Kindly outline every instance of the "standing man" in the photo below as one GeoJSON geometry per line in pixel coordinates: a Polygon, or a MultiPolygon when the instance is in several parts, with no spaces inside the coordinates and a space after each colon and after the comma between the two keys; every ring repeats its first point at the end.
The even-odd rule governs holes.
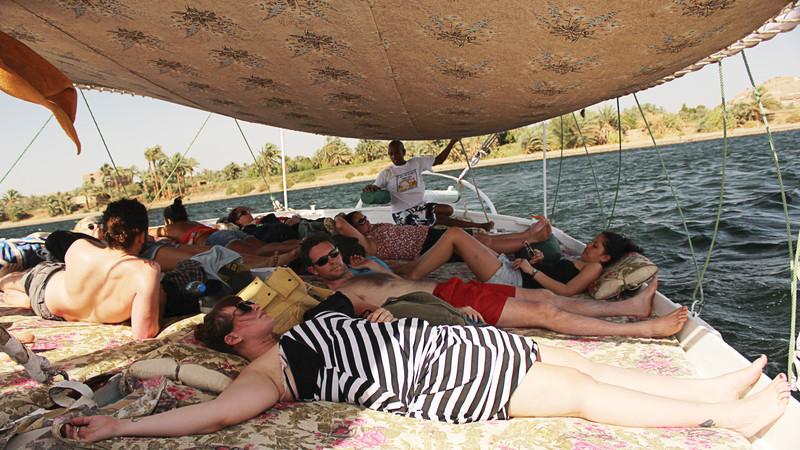
{"type": "Polygon", "coordinates": [[[425,190],[425,184],[422,177],[422,172],[426,170],[432,170],[432,166],[439,165],[446,160],[458,139],[452,139],[448,144],[436,157],[420,156],[405,160],[405,149],[403,143],[398,140],[391,141],[388,146],[388,153],[393,165],[380,172],[374,184],[366,186],[363,190],[368,193],[384,189],[388,190],[391,196],[392,216],[396,224],[407,225],[431,225],[436,224],[448,226],[467,227],[478,227],[490,230],[493,226],[492,222],[480,224],[451,218],[454,211],[450,205],[430,203],[424,203],[423,198],[425,190]]]}

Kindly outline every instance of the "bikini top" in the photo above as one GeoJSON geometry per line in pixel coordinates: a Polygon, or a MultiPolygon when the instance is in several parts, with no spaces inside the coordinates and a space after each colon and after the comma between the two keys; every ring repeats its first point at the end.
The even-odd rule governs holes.
{"type": "Polygon", "coordinates": [[[204,225],[196,225],[191,228],[184,233],[181,237],[179,241],[182,244],[192,245],[199,237],[210,234],[218,230],[204,225]]]}
{"type": "MultiPolygon", "coordinates": [[[[567,283],[581,272],[575,265],[574,261],[570,259],[563,259],[563,258],[552,264],[537,266],[539,270],[553,279],[562,283],[567,283]]],[[[526,273],[522,273],[523,288],[539,289],[543,287],[540,284],[534,280],[532,276],[526,273]]]]}

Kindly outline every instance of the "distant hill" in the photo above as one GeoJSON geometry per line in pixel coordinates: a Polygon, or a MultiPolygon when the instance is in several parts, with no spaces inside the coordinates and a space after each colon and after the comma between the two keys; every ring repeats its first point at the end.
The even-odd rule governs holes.
{"type": "MultiPolygon", "coordinates": [[[[786,108],[796,108],[800,107],[800,77],[782,76],[772,78],[763,83],[764,88],[768,92],[786,108]]],[[[753,97],[752,89],[748,89],[734,96],[730,103],[739,103],[752,101],[753,97]]]]}

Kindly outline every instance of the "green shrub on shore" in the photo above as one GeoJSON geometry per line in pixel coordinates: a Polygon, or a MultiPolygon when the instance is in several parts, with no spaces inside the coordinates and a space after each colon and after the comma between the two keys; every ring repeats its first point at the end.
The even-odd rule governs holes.
{"type": "Polygon", "coordinates": [[[228,185],[225,190],[225,194],[228,195],[233,195],[237,193],[237,187],[234,185],[228,185]]]}
{"type": "Polygon", "coordinates": [[[356,175],[352,172],[348,172],[345,174],[345,178],[349,180],[350,179],[351,179],[356,175]]]}
{"type": "Polygon", "coordinates": [[[236,193],[239,195],[244,195],[249,193],[253,191],[255,187],[252,183],[248,182],[241,182],[236,189],[236,193]]]}

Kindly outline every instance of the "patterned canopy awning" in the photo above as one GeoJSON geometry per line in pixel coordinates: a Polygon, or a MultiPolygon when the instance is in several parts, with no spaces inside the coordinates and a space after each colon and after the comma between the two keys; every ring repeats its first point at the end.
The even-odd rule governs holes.
{"type": "Polygon", "coordinates": [[[249,121],[304,131],[349,137],[425,139],[474,135],[518,127],[642,89],[725,48],[753,32],[788,5],[786,0],[526,0],[249,0],[245,1],[129,0],[0,0],[0,30],[31,47],[79,85],[118,90],[169,101],[249,121]]]}

